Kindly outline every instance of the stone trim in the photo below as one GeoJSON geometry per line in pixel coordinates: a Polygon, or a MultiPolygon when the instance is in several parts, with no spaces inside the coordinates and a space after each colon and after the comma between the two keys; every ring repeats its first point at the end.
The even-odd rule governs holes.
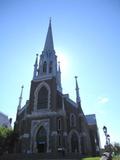
{"type": "Polygon", "coordinates": [[[37,80],[37,82],[40,81],[48,80],[53,78],[54,77],[50,74],[51,75],[43,75],[35,77],[35,78],[32,80],[36,82],[37,80]]]}
{"type": "Polygon", "coordinates": [[[68,135],[67,132],[63,132],[63,136],[67,136],[68,135]]]}
{"type": "Polygon", "coordinates": [[[57,135],[57,131],[52,131],[51,136],[57,135]]]}
{"type": "Polygon", "coordinates": [[[36,117],[44,118],[48,116],[48,117],[57,116],[62,116],[66,113],[62,110],[58,111],[58,112],[47,110],[40,110],[32,112],[32,114],[27,114],[26,117],[29,118],[38,118],[36,117]]]}
{"type": "Polygon", "coordinates": [[[30,135],[28,133],[24,133],[24,134],[20,136],[20,139],[25,138],[29,138],[30,135]]]}

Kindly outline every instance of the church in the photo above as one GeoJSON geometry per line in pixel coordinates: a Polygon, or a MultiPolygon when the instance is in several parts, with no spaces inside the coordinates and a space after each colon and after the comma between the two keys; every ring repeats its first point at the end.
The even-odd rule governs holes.
{"type": "Polygon", "coordinates": [[[21,92],[19,99],[19,104],[17,110],[16,119],[14,129],[19,135],[19,139],[16,145],[15,152],[24,153],[52,153],[56,154],[64,151],[65,154],[69,154],[90,155],[98,155],[100,148],[99,136],[97,124],[95,114],[89,115],[85,115],[82,110],[81,101],[79,94],[79,89],[77,79],[75,76],[76,94],[76,100],[75,102],[69,98],[69,94],[65,94],[62,92],[61,75],[60,63],[57,62],[57,56],[54,47],[52,31],[51,20],[50,20],[49,24],[46,38],[44,48],[40,57],[36,56],[35,64],[34,65],[33,78],[31,82],[30,93],[29,99],[23,107],[21,106],[23,87],[22,85],[21,92]]]}

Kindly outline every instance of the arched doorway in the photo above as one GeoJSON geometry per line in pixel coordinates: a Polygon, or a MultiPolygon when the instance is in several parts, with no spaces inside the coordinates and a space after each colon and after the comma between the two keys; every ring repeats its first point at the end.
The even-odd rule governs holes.
{"type": "Polygon", "coordinates": [[[36,137],[36,141],[37,149],[39,153],[43,153],[47,151],[47,134],[45,129],[42,125],[42,128],[41,126],[37,133],[36,137]]]}
{"type": "Polygon", "coordinates": [[[75,153],[79,152],[79,149],[78,138],[76,134],[77,133],[73,133],[71,137],[71,151],[75,153]]]}

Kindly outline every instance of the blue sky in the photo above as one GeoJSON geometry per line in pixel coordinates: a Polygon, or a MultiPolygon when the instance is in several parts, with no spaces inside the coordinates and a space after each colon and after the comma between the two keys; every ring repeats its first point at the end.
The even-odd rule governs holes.
{"type": "Polygon", "coordinates": [[[78,80],[82,105],[85,114],[95,113],[96,115],[102,146],[104,145],[105,141],[104,135],[102,129],[103,125],[107,126],[112,142],[116,141],[120,143],[120,134],[119,136],[120,129],[119,125],[120,105],[120,93],[119,95],[120,87],[120,73],[119,71],[120,65],[120,1],[118,0],[59,0],[61,1],[54,0],[0,0],[0,72],[1,76],[0,83],[0,111],[15,119],[16,110],[18,105],[18,100],[20,93],[20,89],[22,84],[24,85],[23,98],[22,104],[24,104],[29,97],[30,85],[33,74],[33,66],[37,52],[40,55],[43,49],[48,26],[49,17],[52,17],[52,24],[54,43],[55,50],[58,57],[61,61],[62,79],[63,93],[69,93],[70,97],[75,101],[75,83],[74,76],[78,75],[78,80]]]}

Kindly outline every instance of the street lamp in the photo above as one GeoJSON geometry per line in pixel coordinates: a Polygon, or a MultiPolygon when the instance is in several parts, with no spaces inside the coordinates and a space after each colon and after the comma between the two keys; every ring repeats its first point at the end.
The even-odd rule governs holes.
{"type": "Polygon", "coordinates": [[[106,137],[107,131],[107,127],[105,126],[104,125],[103,130],[106,137]]]}
{"type": "Polygon", "coordinates": [[[107,127],[105,126],[103,126],[103,131],[105,135],[106,139],[106,148],[109,144],[110,146],[110,136],[111,135],[107,134],[107,127]]]}
{"type": "Polygon", "coordinates": [[[108,145],[107,140],[107,127],[105,125],[103,128],[104,135],[105,133],[106,141],[106,147],[108,145]]]}

